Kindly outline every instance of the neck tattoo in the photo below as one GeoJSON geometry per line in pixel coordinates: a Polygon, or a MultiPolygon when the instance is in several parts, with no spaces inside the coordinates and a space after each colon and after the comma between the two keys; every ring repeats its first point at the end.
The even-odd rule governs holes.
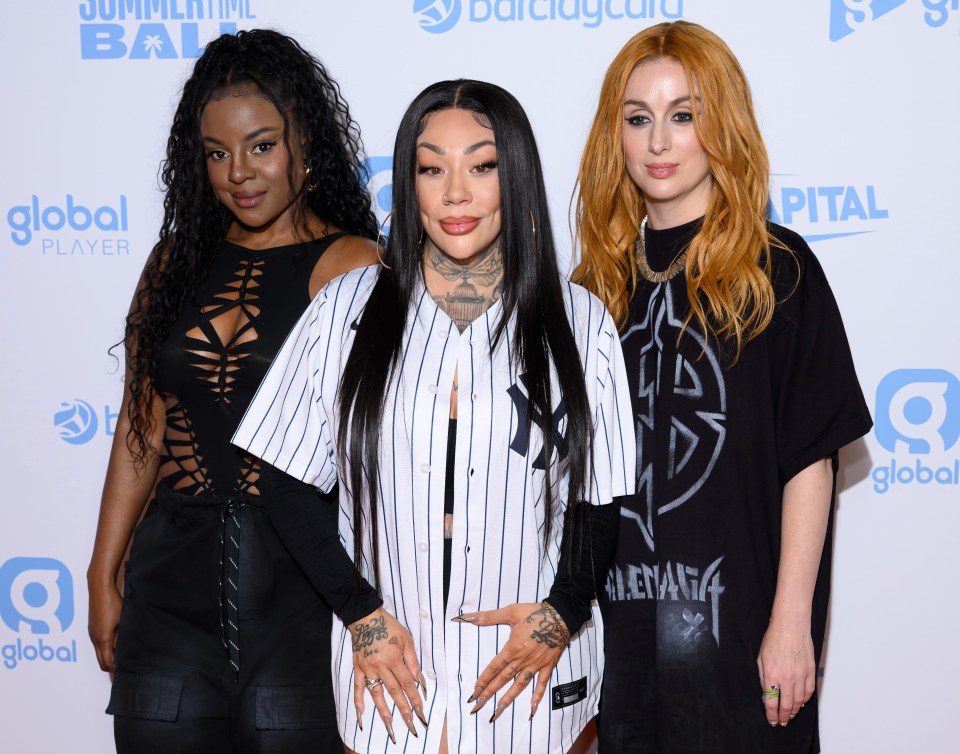
{"type": "Polygon", "coordinates": [[[499,247],[499,239],[468,264],[460,264],[449,257],[427,239],[424,250],[424,265],[442,278],[446,290],[430,292],[439,307],[450,317],[461,333],[501,297],[503,290],[503,262],[499,247]]]}

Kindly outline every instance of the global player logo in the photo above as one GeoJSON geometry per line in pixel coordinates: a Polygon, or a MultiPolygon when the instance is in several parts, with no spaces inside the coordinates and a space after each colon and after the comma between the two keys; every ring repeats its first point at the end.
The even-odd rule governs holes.
{"type": "Polygon", "coordinates": [[[61,561],[51,558],[16,557],[8,560],[0,567],[0,619],[6,627],[17,634],[16,640],[0,647],[4,667],[14,670],[21,662],[77,662],[76,640],[60,646],[53,637],[67,630],[74,621],[74,591],[72,574],[61,561]]]}
{"type": "Polygon", "coordinates": [[[871,475],[876,493],[885,494],[892,485],[922,484],[960,485],[960,459],[950,457],[950,452],[960,440],[960,382],[955,375],[943,369],[900,369],[887,374],[879,383],[876,394],[875,436],[881,447],[893,454],[892,458],[874,467],[871,475]]]}
{"type": "Polygon", "coordinates": [[[422,29],[433,34],[441,34],[451,30],[459,21],[461,13],[461,0],[414,0],[413,11],[419,18],[419,24],[422,29]]]}

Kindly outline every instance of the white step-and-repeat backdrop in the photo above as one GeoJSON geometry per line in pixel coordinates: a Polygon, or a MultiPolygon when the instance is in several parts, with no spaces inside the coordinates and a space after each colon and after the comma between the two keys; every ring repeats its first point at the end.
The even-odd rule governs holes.
{"type": "Polygon", "coordinates": [[[772,209],[775,219],[805,235],[822,261],[840,302],[865,394],[877,421],[873,434],[846,450],[836,532],[832,611],[822,684],[822,735],[826,754],[956,752],[955,711],[960,603],[954,578],[960,527],[960,356],[957,305],[960,150],[960,12],[958,0],[157,0],[7,0],[0,14],[0,63],[6,143],[0,162],[0,270],[3,494],[0,535],[0,749],[6,754],[111,751],[111,721],[104,713],[110,680],[98,670],[86,633],[86,574],[108,449],[120,407],[121,375],[106,349],[120,338],[130,294],[158,229],[162,204],[156,174],[180,86],[204,43],[218,33],[266,25],[292,34],[323,60],[338,80],[363,131],[379,214],[382,220],[390,206],[390,151],[401,112],[416,93],[435,80],[462,76],[490,80],[509,88],[527,108],[540,142],[558,235],[569,258],[568,207],[579,157],[605,68],[621,45],[638,30],[665,19],[687,18],[717,31],[738,55],[751,81],[773,165],[772,209]]]}

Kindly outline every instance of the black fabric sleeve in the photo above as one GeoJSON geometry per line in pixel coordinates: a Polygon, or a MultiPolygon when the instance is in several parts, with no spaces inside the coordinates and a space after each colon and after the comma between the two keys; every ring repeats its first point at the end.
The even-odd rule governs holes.
{"type": "Polygon", "coordinates": [[[383,603],[376,590],[365,580],[358,579],[354,566],[339,538],[336,489],[329,495],[323,494],[313,486],[296,479],[262,461],[258,486],[266,513],[284,545],[317,592],[326,600],[335,614],[348,625],[370,614],[383,603]]]}
{"type": "MultiPolygon", "coordinates": [[[[614,498],[610,504],[601,505],[581,504],[575,514],[579,519],[573,529],[572,535],[566,532],[561,542],[561,553],[555,580],[546,599],[565,623],[572,638],[591,616],[591,601],[605,583],[617,541],[620,516],[621,498],[614,498]],[[573,536],[573,541],[568,543],[568,536],[573,536]]],[[[567,515],[573,515],[569,508],[567,515]]]]}
{"type": "Polygon", "coordinates": [[[802,238],[776,225],[777,235],[792,248],[792,256],[780,254],[779,275],[774,275],[774,284],[784,296],[778,304],[771,327],[771,378],[774,398],[780,480],[781,486],[806,467],[867,433],[873,424],[860,387],[839,309],[821,266],[802,238]]]}

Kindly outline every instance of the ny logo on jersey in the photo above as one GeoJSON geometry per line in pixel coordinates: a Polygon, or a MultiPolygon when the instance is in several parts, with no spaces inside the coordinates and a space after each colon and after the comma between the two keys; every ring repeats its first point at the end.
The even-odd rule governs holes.
{"type": "MultiPolygon", "coordinates": [[[[548,420],[539,410],[532,406],[529,397],[520,387],[519,383],[514,383],[507,391],[515,406],[518,416],[518,425],[509,449],[525,457],[529,454],[531,423],[536,424],[545,434],[548,428],[552,433],[553,443],[558,453],[560,462],[567,457],[568,451],[567,437],[559,431],[559,426],[566,415],[565,401],[562,397],[558,406],[548,420]]],[[[543,448],[532,464],[532,468],[538,470],[546,470],[545,452],[543,448]]],[[[527,374],[521,374],[518,380],[525,388],[529,388],[527,374]]]]}

